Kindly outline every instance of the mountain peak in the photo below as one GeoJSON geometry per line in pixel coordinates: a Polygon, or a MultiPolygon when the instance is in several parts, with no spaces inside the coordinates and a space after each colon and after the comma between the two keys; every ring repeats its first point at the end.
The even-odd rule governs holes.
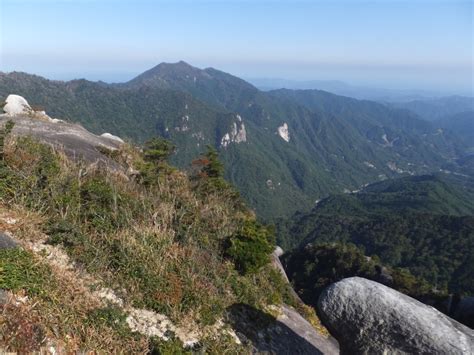
{"type": "Polygon", "coordinates": [[[135,88],[146,87],[164,89],[168,89],[185,92],[194,96],[202,101],[215,106],[220,106],[226,109],[233,110],[239,108],[237,104],[243,98],[249,99],[259,91],[256,88],[247,82],[237,77],[219,70],[212,68],[201,69],[193,66],[183,61],[173,63],[161,63],[139,75],[122,86],[129,88],[135,88]]]}
{"type": "Polygon", "coordinates": [[[210,77],[206,72],[183,61],[180,61],[175,63],[169,63],[163,62],[148,70],[139,75],[125,84],[130,87],[144,86],[155,87],[165,89],[174,89],[177,83],[189,82],[189,84],[194,84],[199,78],[210,77]]]}
{"type": "Polygon", "coordinates": [[[197,68],[182,60],[177,62],[172,63],[166,62],[162,62],[157,65],[150,70],[158,69],[160,70],[163,69],[167,68],[180,69],[192,69],[201,70],[197,68]]]}
{"type": "Polygon", "coordinates": [[[163,62],[148,70],[138,76],[139,77],[146,75],[150,75],[157,74],[164,75],[172,73],[180,73],[184,74],[192,72],[197,73],[204,71],[187,63],[188,62],[182,61],[173,63],[163,62]]]}

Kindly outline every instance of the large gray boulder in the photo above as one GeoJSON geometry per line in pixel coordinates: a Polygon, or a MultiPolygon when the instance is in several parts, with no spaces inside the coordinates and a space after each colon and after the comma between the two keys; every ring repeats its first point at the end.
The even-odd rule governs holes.
{"type": "Polygon", "coordinates": [[[352,277],[340,281],[328,287],[321,295],[318,302],[318,309],[324,323],[340,343],[341,353],[351,354],[474,354],[474,331],[467,327],[455,321],[431,307],[423,304],[412,298],[376,282],[357,277],[352,277]]]}

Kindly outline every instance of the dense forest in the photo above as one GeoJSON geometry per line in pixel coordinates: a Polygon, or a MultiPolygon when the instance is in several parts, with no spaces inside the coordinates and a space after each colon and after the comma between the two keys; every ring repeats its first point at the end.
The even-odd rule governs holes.
{"type": "Polygon", "coordinates": [[[334,242],[354,243],[368,256],[378,256],[387,266],[405,268],[413,274],[426,280],[438,290],[468,294],[474,294],[474,262],[474,223],[472,197],[472,181],[468,179],[454,179],[441,176],[421,176],[383,182],[370,187],[356,194],[345,194],[334,196],[320,202],[310,213],[296,215],[293,221],[279,224],[279,238],[282,245],[303,247],[309,243],[334,242]]]}
{"type": "Polygon", "coordinates": [[[287,253],[281,258],[290,279],[297,292],[304,302],[316,307],[319,296],[324,289],[333,283],[348,277],[358,276],[373,280],[384,284],[424,302],[430,303],[442,308],[442,302],[446,297],[446,293],[435,290],[426,280],[412,275],[408,270],[400,268],[391,268],[384,265],[377,256],[367,257],[356,245],[349,243],[323,243],[309,244],[303,247],[287,253]]]}

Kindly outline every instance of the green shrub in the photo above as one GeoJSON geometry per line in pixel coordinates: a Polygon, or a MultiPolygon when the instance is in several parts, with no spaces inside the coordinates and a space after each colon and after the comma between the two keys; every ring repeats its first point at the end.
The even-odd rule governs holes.
{"type": "Polygon", "coordinates": [[[98,231],[108,231],[118,227],[126,223],[126,215],[121,210],[126,199],[125,195],[116,192],[111,183],[108,182],[104,176],[98,175],[87,181],[80,187],[80,200],[81,216],[83,221],[90,224],[98,231]]]}
{"type": "Polygon", "coordinates": [[[191,355],[193,352],[184,349],[184,345],[179,339],[175,338],[165,341],[161,339],[157,338],[153,338],[150,343],[149,352],[152,355],[191,355]]]}
{"type": "Polygon", "coordinates": [[[433,299],[434,295],[432,291],[433,287],[429,283],[423,279],[414,276],[409,270],[400,268],[395,268],[391,270],[391,274],[393,278],[393,283],[392,287],[400,292],[404,293],[416,298],[424,298],[429,296],[433,299]]]}
{"type": "Polygon", "coordinates": [[[0,197],[8,200],[15,199],[30,208],[37,209],[42,209],[46,208],[51,198],[52,191],[51,186],[55,186],[55,182],[60,171],[59,160],[51,147],[40,143],[29,137],[18,137],[14,145],[13,151],[8,154],[7,160],[13,160],[15,167],[11,168],[11,162],[3,160],[0,164],[0,173],[2,180],[0,183],[0,197]]]}
{"type": "Polygon", "coordinates": [[[295,289],[305,303],[316,307],[319,296],[324,289],[333,283],[348,277],[357,276],[384,283],[400,292],[423,301],[436,301],[444,296],[432,291],[433,287],[423,279],[414,276],[406,269],[392,269],[381,264],[378,257],[368,257],[364,255],[363,251],[353,244],[339,243],[322,243],[318,244],[309,244],[302,248],[286,253],[282,258],[289,277],[295,289]]]}
{"type": "Polygon", "coordinates": [[[143,151],[145,161],[151,162],[157,165],[164,162],[174,153],[176,148],[174,144],[162,138],[156,137],[146,142],[144,146],[143,151]]]}
{"type": "Polygon", "coordinates": [[[12,175],[10,170],[5,163],[5,151],[4,153],[5,145],[5,141],[7,137],[11,132],[13,128],[14,124],[10,119],[5,125],[3,129],[0,130],[0,196],[11,193],[12,179],[12,175]]]}
{"type": "Polygon", "coordinates": [[[84,241],[84,237],[79,229],[74,225],[65,220],[60,220],[55,222],[51,221],[47,226],[45,231],[48,235],[48,239],[47,242],[52,245],[56,245],[60,244],[67,248],[72,248],[81,245],[84,241]]]}
{"type": "Polygon", "coordinates": [[[219,159],[219,155],[217,151],[214,147],[207,145],[207,152],[202,156],[192,162],[194,173],[191,179],[195,182],[194,189],[202,198],[216,193],[222,195],[222,198],[234,202],[236,211],[245,211],[247,208],[242,200],[238,191],[229,183],[224,178],[224,165],[219,159]]]}
{"type": "Polygon", "coordinates": [[[283,261],[289,277],[297,292],[306,304],[316,306],[320,293],[331,284],[347,277],[358,276],[371,279],[374,279],[377,275],[375,268],[375,263],[365,256],[363,252],[354,245],[350,244],[334,243],[324,243],[320,244],[311,244],[284,255],[283,261]]]}
{"type": "Polygon", "coordinates": [[[225,250],[226,255],[232,259],[237,269],[244,274],[257,272],[264,265],[269,262],[269,254],[274,250],[274,238],[270,228],[264,226],[253,220],[245,221],[240,230],[226,241],[225,250]]]}
{"type": "Polygon", "coordinates": [[[224,170],[224,166],[220,160],[219,161],[219,156],[217,150],[213,147],[209,145],[207,147],[207,151],[205,155],[205,156],[208,160],[208,163],[203,167],[203,171],[208,177],[213,178],[223,178],[224,170]]]}
{"type": "Polygon", "coordinates": [[[104,308],[92,309],[87,315],[87,320],[86,322],[92,326],[99,327],[109,327],[115,330],[119,334],[123,336],[128,336],[132,333],[126,322],[126,314],[120,308],[112,306],[108,306],[104,308]]]}
{"type": "Polygon", "coordinates": [[[155,185],[159,182],[163,175],[167,175],[176,170],[166,162],[170,156],[175,152],[176,147],[170,142],[162,138],[157,137],[145,142],[143,149],[143,162],[138,166],[140,173],[140,182],[144,185],[148,186],[155,185]]]}

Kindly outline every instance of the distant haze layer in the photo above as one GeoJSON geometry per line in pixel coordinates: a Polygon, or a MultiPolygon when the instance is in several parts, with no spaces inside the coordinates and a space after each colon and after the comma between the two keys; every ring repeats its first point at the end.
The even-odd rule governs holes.
{"type": "Polygon", "coordinates": [[[98,1],[76,0],[3,0],[0,4],[0,70],[34,72],[54,79],[70,79],[82,77],[110,82],[125,81],[160,61],[174,62],[185,60],[201,67],[217,67],[242,77],[279,77],[296,80],[342,80],[354,85],[380,86],[395,89],[421,89],[466,94],[472,94],[472,1],[442,0],[435,1],[419,0],[364,1],[360,0],[270,1],[192,1],[106,0],[98,1]]]}

